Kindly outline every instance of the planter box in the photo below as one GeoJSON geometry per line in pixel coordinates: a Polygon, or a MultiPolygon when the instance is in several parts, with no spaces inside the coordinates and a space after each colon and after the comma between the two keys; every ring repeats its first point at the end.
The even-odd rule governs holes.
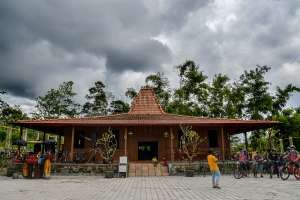
{"type": "Polygon", "coordinates": [[[188,177],[193,177],[194,175],[194,170],[192,169],[186,169],[185,172],[185,176],[188,177]]]}
{"type": "Polygon", "coordinates": [[[113,178],[114,176],[114,171],[112,170],[106,170],[104,173],[104,177],[107,178],[113,178]]]}

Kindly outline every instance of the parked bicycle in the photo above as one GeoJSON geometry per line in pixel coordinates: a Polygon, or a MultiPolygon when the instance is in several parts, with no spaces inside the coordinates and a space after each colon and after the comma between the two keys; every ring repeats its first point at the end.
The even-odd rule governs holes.
{"type": "Polygon", "coordinates": [[[246,163],[238,162],[236,163],[236,167],[234,171],[234,178],[239,179],[244,177],[248,177],[250,174],[251,163],[249,162],[246,163]]]}
{"type": "Polygon", "coordinates": [[[281,169],[280,174],[280,176],[282,180],[286,180],[291,176],[289,175],[294,175],[294,177],[298,180],[300,180],[300,171],[299,164],[295,162],[289,162],[281,169]]]}

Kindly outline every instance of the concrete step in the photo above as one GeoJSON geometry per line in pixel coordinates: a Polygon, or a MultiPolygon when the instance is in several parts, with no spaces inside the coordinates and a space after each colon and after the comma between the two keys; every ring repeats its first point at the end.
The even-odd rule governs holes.
{"type": "Polygon", "coordinates": [[[129,163],[129,176],[133,176],[131,177],[138,176],[145,176],[143,177],[152,176],[168,176],[168,168],[165,166],[160,165],[162,164],[157,164],[155,167],[153,163],[129,163]]]}

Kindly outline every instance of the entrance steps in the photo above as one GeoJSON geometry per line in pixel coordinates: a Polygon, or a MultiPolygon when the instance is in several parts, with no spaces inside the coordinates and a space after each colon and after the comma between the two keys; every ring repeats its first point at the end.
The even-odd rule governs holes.
{"type": "Polygon", "coordinates": [[[167,166],[164,166],[160,164],[157,164],[156,166],[152,163],[129,163],[129,176],[133,177],[138,176],[146,177],[149,176],[167,176],[169,175],[167,166]]]}

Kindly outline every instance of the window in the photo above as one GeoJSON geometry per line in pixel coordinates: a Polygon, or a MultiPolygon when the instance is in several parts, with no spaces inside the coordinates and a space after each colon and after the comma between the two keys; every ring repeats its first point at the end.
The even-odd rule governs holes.
{"type": "Polygon", "coordinates": [[[84,132],[80,130],[81,131],[77,131],[75,132],[74,143],[74,147],[77,148],[84,148],[85,139],[84,136],[84,132]]]}
{"type": "Polygon", "coordinates": [[[214,148],[219,147],[218,140],[218,131],[216,130],[209,130],[208,133],[208,138],[209,146],[210,148],[214,148]]]}
{"type": "Polygon", "coordinates": [[[119,137],[120,133],[119,135],[119,129],[112,129],[112,131],[115,136],[115,137],[117,144],[117,149],[119,149],[119,137]]]}

